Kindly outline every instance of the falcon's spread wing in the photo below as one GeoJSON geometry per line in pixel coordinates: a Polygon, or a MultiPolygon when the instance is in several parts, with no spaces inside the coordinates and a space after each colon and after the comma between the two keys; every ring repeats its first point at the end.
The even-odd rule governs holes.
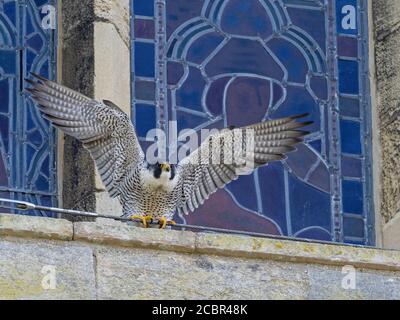
{"type": "Polygon", "coordinates": [[[88,150],[95,161],[103,182],[111,196],[115,197],[119,195],[119,184],[129,169],[134,167],[145,158],[128,115],[110,101],[99,101],[91,99],[79,93],[37,75],[33,75],[37,81],[25,80],[33,86],[27,90],[38,105],[38,109],[43,113],[43,117],[47,119],[57,128],[81,141],[88,150]]]}
{"type": "Polygon", "coordinates": [[[209,196],[243,174],[248,174],[258,167],[272,161],[281,160],[286,158],[285,154],[296,150],[295,145],[303,141],[304,136],[310,133],[299,129],[312,123],[295,121],[308,115],[306,114],[301,115],[268,121],[242,128],[232,129],[226,129],[215,135],[211,135],[202,143],[200,147],[179,163],[178,168],[183,183],[182,200],[178,205],[178,212],[187,214],[202,205],[209,196]]]}

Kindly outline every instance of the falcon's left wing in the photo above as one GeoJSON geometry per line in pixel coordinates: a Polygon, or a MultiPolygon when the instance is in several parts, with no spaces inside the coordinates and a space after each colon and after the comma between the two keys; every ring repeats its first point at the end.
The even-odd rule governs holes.
{"type": "Polygon", "coordinates": [[[120,184],[128,172],[143,161],[144,155],[137,138],[132,124],[128,115],[110,101],[100,101],[89,98],[73,90],[37,75],[32,74],[36,81],[26,80],[32,87],[25,89],[30,93],[43,117],[65,133],[81,141],[84,147],[88,149],[97,166],[103,182],[111,197],[116,197],[121,193],[120,184]]]}
{"type": "Polygon", "coordinates": [[[202,205],[209,196],[232,181],[237,179],[241,175],[251,173],[254,169],[273,161],[285,159],[287,153],[295,151],[294,145],[300,143],[309,132],[299,129],[313,122],[297,122],[296,120],[307,116],[308,114],[301,115],[268,121],[242,128],[226,129],[215,135],[211,135],[203,142],[201,146],[178,164],[178,172],[182,181],[182,192],[181,201],[178,205],[178,212],[187,214],[202,205]]]}

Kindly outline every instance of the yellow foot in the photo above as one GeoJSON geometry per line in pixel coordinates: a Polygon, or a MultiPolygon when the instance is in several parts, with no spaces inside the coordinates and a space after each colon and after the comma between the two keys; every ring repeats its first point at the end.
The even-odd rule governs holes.
{"type": "Polygon", "coordinates": [[[158,222],[160,227],[160,229],[165,229],[167,225],[176,225],[176,222],[172,220],[168,220],[164,217],[160,218],[158,222]]]}
{"type": "Polygon", "coordinates": [[[145,228],[148,228],[149,226],[149,222],[152,222],[153,219],[152,216],[138,216],[132,215],[134,216],[130,216],[129,219],[134,220],[141,220],[141,221],[145,228]]]}

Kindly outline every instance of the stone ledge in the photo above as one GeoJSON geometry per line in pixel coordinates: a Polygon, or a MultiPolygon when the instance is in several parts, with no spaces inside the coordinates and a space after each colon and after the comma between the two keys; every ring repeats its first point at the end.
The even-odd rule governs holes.
{"type": "Polygon", "coordinates": [[[96,223],[90,222],[78,222],[73,225],[70,221],[13,215],[0,215],[0,236],[7,236],[62,240],[70,240],[105,245],[135,248],[155,249],[162,251],[170,251],[256,259],[338,266],[349,265],[359,268],[392,271],[400,271],[400,251],[355,247],[331,244],[325,244],[251,237],[235,235],[203,233],[196,233],[185,231],[150,229],[145,229],[122,223],[100,219],[96,223]]]}
{"type": "Polygon", "coordinates": [[[9,236],[27,238],[32,238],[47,239],[69,241],[73,240],[73,224],[66,220],[59,219],[18,215],[6,214],[0,214],[0,236],[9,236]]]}
{"type": "Polygon", "coordinates": [[[74,224],[74,240],[80,241],[84,241],[103,244],[117,245],[127,247],[135,247],[174,251],[191,253],[195,251],[195,234],[191,232],[185,232],[169,230],[152,229],[146,229],[125,224],[119,222],[111,223],[105,223],[79,222],[74,224]]]}
{"type": "Polygon", "coordinates": [[[325,244],[251,237],[234,235],[207,233],[196,233],[185,231],[181,231],[150,229],[145,229],[116,222],[111,224],[83,222],[75,223],[74,240],[80,240],[104,244],[113,244],[127,247],[146,248],[193,253],[238,257],[276,260],[289,262],[323,264],[336,266],[351,265],[355,267],[382,270],[400,270],[400,252],[388,250],[355,247],[332,244],[325,244]]]}
{"type": "Polygon", "coordinates": [[[339,266],[350,265],[360,268],[383,270],[400,271],[400,251],[356,247],[334,244],[326,244],[307,242],[261,238],[220,234],[207,234],[203,233],[197,235],[195,252],[250,258],[256,258],[299,263],[310,263],[339,266]]]}
{"type": "Polygon", "coordinates": [[[118,222],[112,224],[81,222],[75,224],[74,240],[80,240],[104,244],[111,244],[131,247],[148,248],[163,250],[236,257],[266,259],[290,262],[322,264],[339,266],[350,265],[355,267],[382,270],[400,270],[400,252],[395,251],[356,247],[332,244],[325,244],[251,237],[245,236],[209,233],[196,233],[185,231],[162,230],[156,229],[145,229],[138,227],[125,225],[118,222]]]}

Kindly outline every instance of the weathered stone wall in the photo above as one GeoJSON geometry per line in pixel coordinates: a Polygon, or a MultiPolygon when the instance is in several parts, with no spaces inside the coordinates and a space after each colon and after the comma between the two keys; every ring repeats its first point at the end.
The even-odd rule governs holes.
{"type": "Polygon", "coordinates": [[[377,105],[373,107],[378,109],[380,135],[382,155],[381,190],[381,212],[386,222],[388,222],[396,216],[400,211],[400,111],[400,4],[399,0],[372,0],[375,49],[376,80],[377,96],[377,105]]]}
{"type": "Polygon", "coordinates": [[[191,232],[138,228],[117,222],[70,222],[65,220],[9,215],[0,215],[0,299],[219,299],[400,299],[400,252],[394,251],[268,239],[216,234],[196,234],[191,232]],[[355,289],[347,290],[342,287],[343,278],[342,267],[352,265],[356,269],[355,289]],[[49,290],[48,269],[54,271],[55,286],[49,290]]]}
{"type": "MultiPolygon", "coordinates": [[[[94,94],[94,51],[93,0],[69,0],[62,2],[61,10],[62,14],[61,49],[62,53],[61,70],[61,78],[63,84],[92,98],[94,94]]],[[[77,140],[68,136],[64,136],[64,149],[62,162],[64,171],[59,173],[62,180],[62,200],[64,208],[92,211],[96,209],[95,202],[94,175],[95,169],[94,164],[88,153],[77,140]]]]}
{"type": "MultiPolygon", "coordinates": [[[[129,0],[69,0],[62,2],[61,14],[62,18],[61,44],[62,48],[62,82],[66,85],[96,99],[105,99],[113,101],[130,115],[130,47],[129,0]]],[[[121,209],[119,203],[116,199],[110,199],[107,194],[88,152],[82,148],[82,144],[70,137],[65,137],[62,175],[63,183],[63,206],[66,208],[83,209],[81,210],[114,213],[120,216],[121,209]]]]}
{"type": "Polygon", "coordinates": [[[374,189],[379,199],[376,204],[376,209],[383,218],[382,226],[377,223],[376,228],[383,228],[383,247],[400,249],[400,131],[400,2],[396,0],[372,0],[372,14],[373,40],[375,55],[375,73],[372,78],[376,80],[374,84],[376,89],[376,99],[373,104],[376,126],[375,136],[379,138],[380,152],[374,152],[374,160],[378,173],[374,180],[378,187],[374,189]]]}

